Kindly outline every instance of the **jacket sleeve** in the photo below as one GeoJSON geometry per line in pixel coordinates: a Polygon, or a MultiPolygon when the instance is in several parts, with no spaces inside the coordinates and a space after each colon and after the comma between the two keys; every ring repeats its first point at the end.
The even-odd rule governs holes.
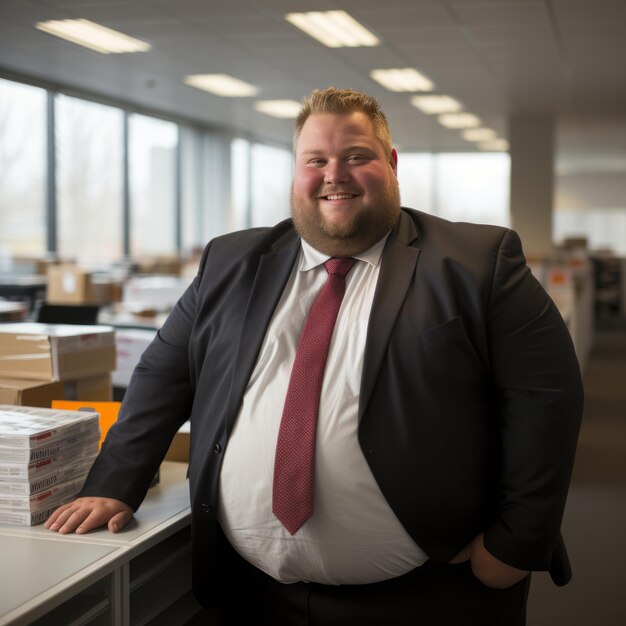
{"type": "Polygon", "coordinates": [[[492,376],[496,389],[497,404],[496,411],[501,447],[501,465],[498,514],[485,533],[485,545],[492,554],[506,563],[525,570],[549,570],[552,555],[560,540],[560,527],[573,464],[582,413],[583,395],[580,371],[571,338],[559,311],[526,265],[519,239],[515,232],[507,230],[500,243],[488,305],[487,328],[492,376]]]}
{"type": "Polygon", "coordinates": [[[209,248],[207,245],[198,274],[179,300],[152,342],[145,351],[132,376],[123,401],[117,422],[110,429],[80,495],[111,497],[126,502],[135,510],[139,507],[156,472],[178,428],[188,419],[193,398],[193,388],[189,362],[189,343],[195,318],[198,290],[209,248]]]}

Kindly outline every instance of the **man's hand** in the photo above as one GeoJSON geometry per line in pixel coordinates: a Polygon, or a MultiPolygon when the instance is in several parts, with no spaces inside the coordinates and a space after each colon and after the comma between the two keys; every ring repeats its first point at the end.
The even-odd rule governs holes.
{"type": "Polygon", "coordinates": [[[529,572],[511,566],[501,561],[491,554],[484,546],[484,535],[481,533],[469,544],[454,557],[450,562],[452,564],[461,563],[470,560],[473,573],[482,583],[489,587],[502,589],[510,587],[523,579],[529,572]]]}
{"type": "Polygon", "coordinates": [[[74,532],[81,534],[89,532],[106,524],[109,530],[114,533],[122,529],[133,517],[133,511],[131,507],[123,502],[112,498],[96,497],[81,497],[56,509],[44,524],[45,528],[64,534],[74,532]]]}

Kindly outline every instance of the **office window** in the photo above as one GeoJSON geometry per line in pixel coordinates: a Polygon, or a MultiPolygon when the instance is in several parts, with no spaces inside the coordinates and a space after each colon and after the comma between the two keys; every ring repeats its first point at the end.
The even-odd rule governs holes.
{"type": "Polygon", "coordinates": [[[144,256],[176,254],[176,151],[178,139],[178,127],[174,123],[133,113],[129,118],[129,157],[131,236],[130,241],[131,255],[135,258],[144,256]]]}
{"type": "Polygon", "coordinates": [[[463,221],[510,226],[509,206],[510,159],[508,154],[500,153],[477,154],[463,153],[442,154],[400,154],[398,170],[402,200],[404,204],[453,221],[463,221]],[[408,161],[408,168],[402,165],[408,161]]]}
{"type": "Polygon", "coordinates": [[[271,226],[290,216],[290,202],[289,198],[292,173],[292,151],[258,143],[253,143],[237,137],[231,144],[231,191],[232,207],[231,224],[234,229],[263,226],[271,226]]]}
{"type": "Polygon", "coordinates": [[[122,181],[123,177],[123,112],[119,109],[64,95],[56,95],[55,102],[57,165],[57,221],[58,253],[64,259],[71,259],[86,267],[105,266],[122,257],[123,201],[122,181]]]}
{"type": "Polygon", "coordinates": [[[291,151],[281,148],[255,143],[251,149],[251,226],[271,226],[290,216],[290,202],[289,198],[292,173],[292,160],[291,151]]]}
{"type": "Polygon", "coordinates": [[[605,250],[619,256],[626,256],[626,208],[617,208],[592,208],[581,210],[568,208],[558,209],[553,213],[553,237],[556,242],[560,243],[569,238],[586,238],[590,250],[605,250]]]}
{"type": "Polygon", "coordinates": [[[231,230],[239,230],[245,228],[250,225],[250,209],[251,197],[250,193],[251,185],[251,145],[249,141],[239,138],[235,138],[231,143],[231,191],[232,209],[230,219],[231,230]]]}
{"type": "Polygon", "coordinates": [[[203,133],[191,127],[181,126],[179,130],[179,137],[181,153],[181,236],[182,252],[187,255],[203,244],[204,219],[203,176],[204,165],[203,150],[203,133]]]}
{"type": "Polygon", "coordinates": [[[427,212],[431,211],[433,191],[433,159],[431,154],[423,153],[405,153],[398,156],[398,177],[402,205],[427,212]]]}
{"type": "Polygon", "coordinates": [[[626,175],[623,157],[616,156],[608,160],[597,159],[597,164],[583,162],[581,167],[558,173],[555,179],[555,209],[553,213],[553,237],[557,244],[568,238],[586,238],[590,249],[603,249],[626,257],[626,175]]]}
{"type": "Polygon", "coordinates": [[[10,256],[42,256],[46,251],[46,229],[45,206],[46,174],[46,90],[0,79],[0,269],[10,270],[10,256]]]}

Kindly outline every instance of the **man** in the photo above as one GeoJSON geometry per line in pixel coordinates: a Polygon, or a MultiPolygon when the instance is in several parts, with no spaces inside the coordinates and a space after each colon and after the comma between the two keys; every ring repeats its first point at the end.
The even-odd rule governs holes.
{"type": "Polygon", "coordinates": [[[217,238],[206,247],[197,276],[143,356],[130,383],[117,425],[112,428],[79,499],[57,510],[45,525],[58,532],[85,532],[104,524],[118,532],[137,509],[174,433],[185,419],[191,418],[190,480],[195,593],[202,603],[219,605],[223,623],[330,624],[523,625],[530,570],[549,570],[559,584],[568,580],[567,559],[559,532],[581,416],[582,394],[580,375],[570,337],[556,308],[526,267],[517,234],[501,227],[456,224],[401,207],[396,174],[397,159],[384,115],[373,98],[348,90],[326,89],[309,95],[296,122],[291,221],[217,238]],[[313,435],[313,474],[306,474],[301,459],[312,429],[313,435]],[[321,392],[313,392],[320,360],[323,377],[321,392]],[[322,349],[321,327],[333,337],[322,349]],[[318,423],[300,425],[309,412],[318,423]],[[240,599],[232,602],[223,590],[235,591],[240,599]],[[299,505],[296,522],[289,507],[299,505]]]}

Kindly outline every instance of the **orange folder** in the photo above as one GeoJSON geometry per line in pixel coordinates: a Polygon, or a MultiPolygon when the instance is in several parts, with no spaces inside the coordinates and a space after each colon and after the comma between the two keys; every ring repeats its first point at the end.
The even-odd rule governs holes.
{"type": "Polygon", "coordinates": [[[82,408],[89,408],[99,413],[100,417],[99,421],[101,430],[100,445],[101,445],[110,427],[117,419],[121,404],[120,402],[94,401],[77,401],[53,400],[50,407],[65,410],[78,410],[82,408]]]}

